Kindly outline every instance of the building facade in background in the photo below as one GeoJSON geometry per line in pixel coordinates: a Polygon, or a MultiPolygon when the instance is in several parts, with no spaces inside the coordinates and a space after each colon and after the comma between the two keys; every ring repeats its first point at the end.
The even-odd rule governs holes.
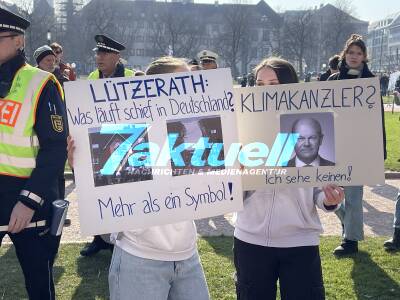
{"type": "MultiPolygon", "coordinates": [[[[311,72],[320,72],[326,66],[328,58],[342,50],[344,43],[351,33],[367,35],[368,23],[352,17],[350,12],[329,4],[305,10],[286,11],[278,14],[264,0],[260,0],[257,4],[246,4],[241,2],[221,4],[217,1],[213,4],[195,3],[191,0],[174,0],[170,2],[147,0],[35,0],[37,9],[29,13],[39,28],[38,33],[51,31],[52,40],[63,44],[67,61],[76,63],[79,74],[87,74],[95,68],[93,49],[95,34],[106,34],[125,44],[128,49],[122,53],[129,67],[144,70],[153,59],[165,55],[172,54],[177,57],[193,59],[200,50],[207,49],[219,54],[219,66],[231,68],[234,78],[249,73],[263,58],[273,55],[280,56],[292,62],[300,74],[311,72]],[[36,22],[43,16],[38,11],[47,11],[51,18],[36,22]]],[[[32,47],[37,47],[46,43],[45,33],[43,38],[35,37],[31,42],[32,47]]]]}
{"type": "Polygon", "coordinates": [[[390,72],[399,70],[400,66],[400,12],[388,16],[387,18],[371,23],[368,29],[368,50],[371,69],[376,72],[390,72]]]}

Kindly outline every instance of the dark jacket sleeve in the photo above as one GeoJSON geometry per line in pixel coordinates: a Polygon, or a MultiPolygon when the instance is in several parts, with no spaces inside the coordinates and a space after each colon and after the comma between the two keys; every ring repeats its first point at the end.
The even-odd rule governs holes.
{"type": "Polygon", "coordinates": [[[67,132],[65,107],[64,103],[54,82],[50,80],[44,88],[40,96],[36,113],[36,121],[34,125],[34,129],[38,138],[40,147],[36,159],[36,165],[30,177],[27,181],[21,194],[18,199],[29,207],[35,209],[40,208],[45,201],[54,201],[58,196],[58,181],[64,170],[67,155],[66,144],[67,132]]]}
{"type": "Polygon", "coordinates": [[[334,80],[338,80],[339,74],[341,73],[338,72],[336,73],[335,73],[329,76],[327,80],[328,81],[334,80]]]}
{"type": "Polygon", "coordinates": [[[381,114],[382,126],[383,144],[384,160],[388,159],[387,158],[387,151],[386,147],[387,143],[386,138],[385,118],[384,110],[383,99],[381,96],[381,114]]]}

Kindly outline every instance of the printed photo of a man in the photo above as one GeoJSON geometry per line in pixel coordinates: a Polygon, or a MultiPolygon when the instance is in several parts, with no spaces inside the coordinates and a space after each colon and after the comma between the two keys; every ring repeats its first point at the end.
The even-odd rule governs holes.
{"type": "MultiPolygon", "coordinates": [[[[294,119],[291,130],[292,133],[298,133],[298,138],[294,150],[294,155],[288,162],[287,167],[307,167],[330,166],[334,166],[335,162],[325,157],[320,150],[325,141],[328,145],[328,149],[334,147],[334,143],[330,140],[326,141],[323,128],[321,125],[321,118],[328,117],[324,123],[331,129],[333,129],[333,116],[329,113],[323,113],[317,118],[317,114],[303,114],[294,119]]],[[[329,135],[333,140],[333,133],[329,135]]],[[[331,152],[334,153],[333,148],[331,152]]]]}

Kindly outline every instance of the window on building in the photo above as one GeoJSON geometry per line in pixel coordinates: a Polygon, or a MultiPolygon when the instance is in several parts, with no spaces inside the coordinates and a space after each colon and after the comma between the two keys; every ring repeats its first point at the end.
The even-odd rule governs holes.
{"type": "Polygon", "coordinates": [[[138,29],[142,29],[146,26],[144,26],[144,21],[142,20],[140,20],[136,22],[136,28],[138,29]]]}
{"type": "Polygon", "coordinates": [[[145,56],[145,49],[136,49],[136,56],[145,56]]]}
{"type": "Polygon", "coordinates": [[[264,41],[268,41],[270,36],[270,31],[266,29],[263,29],[262,34],[262,40],[264,41]]]}

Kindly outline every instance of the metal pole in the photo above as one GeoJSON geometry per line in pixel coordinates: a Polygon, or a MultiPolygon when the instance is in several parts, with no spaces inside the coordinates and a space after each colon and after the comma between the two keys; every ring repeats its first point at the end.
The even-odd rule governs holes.
{"type": "Polygon", "coordinates": [[[382,32],[381,35],[381,42],[380,57],[380,65],[379,72],[383,71],[382,70],[382,63],[383,49],[383,45],[384,33],[384,29],[382,29],[381,32],[382,32]]]}

